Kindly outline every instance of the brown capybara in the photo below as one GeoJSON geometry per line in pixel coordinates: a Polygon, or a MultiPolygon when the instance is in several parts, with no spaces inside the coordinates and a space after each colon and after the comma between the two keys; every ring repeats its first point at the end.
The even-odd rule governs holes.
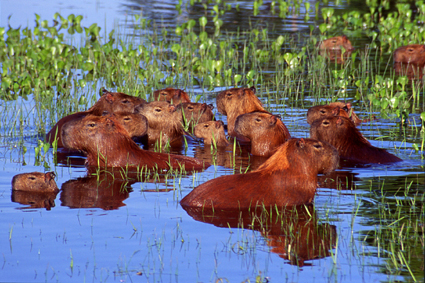
{"type": "Polygon", "coordinates": [[[182,124],[182,120],[181,113],[177,111],[176,106],[172,105],[165,101],[156,101],[147,103],[140,106],[137,110],[138,112],[146,117],[148,121],[148,127],[147,136],[148,140],[147,145],[153,145],[158,142],[162,145],[169,143],[170,145],[181,142],[182,137],[184,133],[182,124]]]}
{"type": "Polygon", "coordinates": [[[169,87],[164,89],[154,91],[153,96],[154,94],[154,101],[166,101],[172,104],[176,105],[182,103],[186,103],[190,102],[190,98],[186,92],[180,89],[177,89],[169,87]]]}
{"type": "Polygon", "coordinates": [[[141,137],[147,134],[148,128],[148,121],[146,117],[141,114],[137,113],[133,113],[122,111],[111,113],[104,111],[103,116],[109,117],[113,116],[127,131],[131,137],[136,139],[141,137]]]}
{"type": "Polygon", "coordinates": [[[341,35],[343,36],[338,36],[330,38],[329,38],[318,43],[319,48],[322,50],[337,50],[341,51],[342,47],[346,50],[344,51],[350,51],[354,50],[354,48],[346,35],[341,35]]]}
{"type": "Polygon", "coordinates": [[[373,163],[382,163],[382,164],[402,161],[401,159],[389,153],[384,149],[379,148],[372,146],[368,140],[363,136],[350,119],[340,116],[330,116],[315,121],[311,124],[310,133],[311,138],[329,143],[337,149],[340,156],[341,160],[346,160],[352,163],[364,164],[373,163]]]}
{"type": "Polygon", "coordinates": [[[206,122],[200,123],[195,126],[194,133],[195,136],[204,140],[204,144],[211,145],[215,145],[218,147],[226,147],[230,144],[226,138],[224,130],[224,123],[221,121],[210,121],[206,122]]]}
{"type": "Polygon", "coordinates": [[[46,192],[28,191],[12,190],[11,200],[14,202],[30,206],[19,208],[20,209],[45,208],[47,210],[51,210],[52,207],[55,207],[55,200],[59,190],[46,192]]]}
{"type": "Polygon", "coordinates": [[[252,112],[238,116],[235,123],[235,132],[239,135],[246,137],[251,141],[251,154],[259,156],[271,156],[279,146],[283,144],[287,140],[291,138],[290,134],[284,123],[280,120],[280,116],[275,115],[265,112],[252,112]]]}
{"type": "Polygon", "coordinates": [[[224,115],[228,116],[227,117],[228,134],[231,136],[236,136],[234,129],[236,118],[240,115],[256,111],[260,111],[267,112],[263,107],[261,102],[255,94],[256,90],[254,86],[250,88],[233,88],[220,92],[216,98],[217,110],[224,115]]]}
{"type": "Polygon", "coordinates": [[[146,166],[149,169],[165,170],[174,169],[184,169],[188,171],[197,170],[202,170],[210,165],[193,158],[184,156],[152,152],[141,149],[130,137],[124,127],[112,117],[95,116],[91,115],[79,120],[66,123],[62,128],[62,141],[65,147],[70,149],[84,151],[87,155],[86,165],[90,166],[111,167],[133,167],[141,169],[146,166]]]}
{"type": "Polygon", "coordinates": [[[58,148],[64,147],[63,146],[60,135],[63,124],[67,123],[67,122],[80,119],[90,114],[98,116],[102,116],[105,111],[110,113],[119,112],[128,112],[133,113],[138,106],[147,102],[140,98],[131,96],[123,93],[116,93],[103,90],[103,94],[100,98],[89,110],[72,114],[62,118],[56,123],[46,136],[46,141],[52,144],[56,140],[58,140],[57,145],[58,148]]]}
{"type": "Polygon", "coordinates": [[[309,109],[307,113],[307,121],[310,125],[316,120],[329,116],[342,116],[350,119],[357,125],[361,124],[362,122],[371,121],[367,119],[362,121],[355,113],[352,107],[351,103],[337,102],[333,102],[325,105],[320,105],[314,106],[309,109]]]}
{"type": "Polygon", "coordinates": [[[338,165],[339,158],[336,148],[326,143],[311,139],[290,139],[278,148],[276,152],[261,166],[256,170],[249,173],[223,176],[206,182],[197,187],[181,200],[181,206],[186,207],[198,207],[220,209],[235,209],[254,208],[258,206],[263,206],[268,209],[275,206],[280,207],[313,203],[317,185],[317,174],[332,172],[338,165]]]}
{"type": "Polygon", "coordinates": [[[402,46],[398,48],[394,51],[393,58],[394,63],[413,64],[417,66],[421,66],[423,68],[425,64],[425,45],[421,44],[410,44],[412,45],[402,46]]]}
{"type": "Polygon", "coordinates": [[[31,173],[26,173],[15,175],[12,180],[12,190],[17,191],[45,192],[58,192],[59,190],[54,179],[56,174],[53,172],[42,173],[40,172],[33,172],[31,173]]]}
{"type": "Polygon", "coordinates": [[[180,112],[182,116],[182,122],[190,128],[188,129],[192,129],[199,123],[204,123],[202,122],[212,121],[214,117],[212,110],[214,109],[213,105],[208,105],[205,103],[182,103],[176,107],[176,111],[180,112]]]}

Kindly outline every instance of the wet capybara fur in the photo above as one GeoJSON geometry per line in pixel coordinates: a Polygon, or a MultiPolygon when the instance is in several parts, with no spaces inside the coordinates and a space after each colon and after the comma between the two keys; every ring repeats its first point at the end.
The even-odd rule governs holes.
{"type": "Polygon", "coordinates": [[[369,119],[361,120],[355,113],[352,107],[351,103],[337,102],[333,102],[325,105],[320,105],[314,106],[309,109],[307,113],[307,121],[310,125],[316,120],[329,116],[342,116],[351,119],[357,126],[363,122],[369,121],[369,119]]]}
{"type": "Polygon", "coordinates": [[[15,175],[12,180],[12,190],[17,191],[45,192],[58,192],[59,190],[54,179],[56,174],[53,172],[42,173],[40,172],[33,172],[31,173],[26,173],[15,175]]]}
{"type": "Polygon", "coordinates": [[[227,117],[228,134],[231,136],[236,136],[234,129],[236,118],[240,115],[256,111],[260,111],[267,112],[263,107],[261,102],[255,94],[256,90],[254,86],[250,88],[233,88],[220,92],[216,98],[217,110],[224,115],[228,116],[227,117]]]}
{"type": "Polygon", "coordinates": [[[185,126],[188,125],[189,129],[193,129],[198,123],[204,123],[202,122],[212,121],[214,117],[212,110],[214,109],[213,105],[208,105],[205,103],[182,103],[176,107],[176,111],[180,112],[182,116],[182,121],[185,126]]]}
{"type": "Polygon", "coordinates": [[[194,158],[184,156],[152,152],[142,149],[132,140],[123,126],[112,117],[93,116],[91,115],[79,120],[66,123],[62,128],[62,140],[65,147],[75,150],[83,151],[87,156],[86,165],[90,166],[111,167],[135,167],[141,169],[145,166],[149,169],[166,170],[172,169],[176,170],[184,167],[186,171],[201,170],[210,166],[194,158]]]}
{"type": "Polygon", "coordinates": [[[279,146],[283,144],[287,140],[291,138],[290,134],[284,123],[280,120],[280,116],[275,115],[265,112],[252,112],[238,116],[235,123],[235,132],[239,135],[246,137],[251,141],[251,154],[259,156],[271,156],[279,146]]]}
{"type": "Polygon", "coordinates": [[[109,117],[113,117],[126,129],[129,134],[133,139],[137,139],[147,134],[148,128],[148,121],[146,117],[141,114],[137,113],[133,113],[122,111],[112,113],[104,112],[103,116],[109,117]]]}
{"type": "Polygon", "coordinates": [[[206,182],[197,187],[181,200],[181,206],[186,207],[198,207],[220,209],[254,208],[258,206],[263,206],[268,209],[275,206],[280,207],[313,203],[317,185],[317,174],[332,172],[338,165],[339,158],[336,148],[326,143],[311,139],[290,139],[278,148],[276,152],[261,166],[256,170],[249,173],[223,176],[206,182]]]}
{"type": "Polygon", "coordinates": [[[172,104],[177,105],[177,104],[190,102],[190,98],[186,92],[180,89],[177,89],[169,87],[164,89],[154,91],[153,95],[154,97],[154,101],[166,101],[172,104]]]}
{"type": "Polygon", "coordinates": [[[150,146],[160,142],[162,146],[168,143],[172,145],[173,143],[177,142],[181,142],[182,137],[184,132],[183,130],[181,114],[180,112],[176,111],[176,106],[172,105],[165,101],[154,101],[140,106],[138,109],[138,112],[146,117],[148,121],[147,144],[150,146]]]}
{"type": "Polygon", "coordinates": [[[417,66],[421,66],[423,67],[425,63],[425,45],[421,44],[410,44],[412,45],[402,46],[398,48],[394,51],[393,58],[394,63],[413,64],[417,66]]]}
{"type": "Polygon", "coordinates": [[[52,144],[55,140],[58,140],[57,147],[59,148],[64,147],[60,138],[61,129],[64,124],[70,121],[77,120],[82,118],[89,114],[99,116],[103,115],[104,112],[114,113],[115,112],[128,112],[133,113],[138,106],[147,102],[140,98],[131,96],[123,93],[116,93],[103,90],[103,94],[100,98],[89,110],[72,114],[62,118],[56,123],[46,136],[46,141],[52,144]]]}
{"type": "Polygon", "coordinates": [[[221,121],[209,121],[207,122],[200,123],[196,125],[194,130],[194,134],[197,138],[201,138],[204,140],[204,144],[209,145],[213,144],[219,147],[225,147],[230,144],[227,139],[225,135],[224,127],[224,123],[221,121]]]}
{"type": "Polygon", "coordinates": [[[354,48],[351,43],[347,36],[343,35],[342,36],[338,36],[330,38],[329,38],[318,43],[319,48],[322,50],[337,50],[341,51],[341,47],[343,47],[346,51],[350,51],[354,50],[354,48]]]}
{"type": "Polygon", "coordinates": [[[384,149],[379,148],[372,146],[368,140],[363,136],[350,119],[340,116],[330,116],[314,121],[312,124],[310,130],[310,137],[322,141],[329,143],[337,149],[340,156],[341,160],[346,160],[352,163],[360,164],[379,163],[384,164],[402,161],[401,159],[389,153],[384,149]]]}

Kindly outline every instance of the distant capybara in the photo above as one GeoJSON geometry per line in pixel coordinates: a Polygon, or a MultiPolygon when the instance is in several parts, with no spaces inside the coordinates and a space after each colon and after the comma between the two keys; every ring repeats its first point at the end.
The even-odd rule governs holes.
{"type": "Polygon", "coordinates": [[[12,190],[20,191],[43,192],[58,192],[59,190],[54,179],[56,174],[53,172],[42,173],[40,172],[33,172],[31,173],[26,173],[15,175],[12,180],[12,190]]]}
{"type": "Polygon", "coordinates": [[[343,36],[338,36],[330,38],[329,38],[318,43],[319,48],[322,50],[341,50],[341,46],[342,47],[347,51],[351,51],[355,49],[354,48],[346,35],[341,35],[343,36]]]}
{"type": "Polygon", "coordinates": [[[379,148],[372,146],[368,140],[363,136],[350,119],[340,116],[330,116],[315,121],[311,124],[310,133],[311,138],[329,143],[337,149],[340,156],[341,160],[345,159],[351,162],[362,164],[375,163],[390,163],[402,161],[401,159],[389,153],[384,149],[379,148]]]}
{"type": "Polygon", "coordinates": [[[417,66],[422,66],[422,68],[424,67],[425,63],[425,45],[421,44],[410,44],[412,45],[402,46],[398,48],[394,51],[393,58],[394,63],[413,64],[417,66]]]}
{"type": "Polygon", "coordinates": [[[214,144],[218,147],[225,147],[230,144],[226,138],[224,130],[224,123],[221,121],[210,121],[201,123],[195,126],[194,133],[195,136],[204,140],[204,144],[209,145],[214,144]]]}
{"type": "Polygon", "coordinates": [[[148,121],[146,117],[141,114],[137,113],[133,113],[122,111],[112,113],[104,112],[103,116],[109,117],[113,116],[120,124],[122,124],[132,138],[139,138],[147,134],[148,128],[148,121]]]}
{"type": "Polygon", "coordinates": [[[83,151],[87,154],[87,159],[86,164],[89,166],[112,167],[136,167],[141,169],[145,166],[149,169],[163,170],[184,168],[188,171],[197,170],[201,170],[210,166],[194,158],[184,156],[152,152],[141,149],[130,137],[124,127],[112,117],[93,116],[91,115],[79,120],[66,123],[62,128],[62,139],[64,146],[71,149],[83,151]]]}
{"type": "Polygon", "coordinates": [[[169,87],[164,89],[154,91],[153,96],[154,94],[154,101],[166,101],[172,104],[177,105],[177,104],[190,102],[190,98],[186,92],[180,89],[177,89],[169,87]]]}
{"type": "Polygon", "coordinates": [[[259,156],[271,156],[279,146],[283,144],[287,140],[291,138],[290,134],[284,123],[280,120],[280,116],[275,115],[265,112],[252,112],[250,113],[243,114],[237,117],[235,125],[235,132],[240,135],[245,137],[251,140],[251,154],[259,156]]]}
{"type": "Polygon", "coordinates": [[[333,102],[326,105],[320,105],[314,106],[309,109],[307,113],[307,121],[310,125],[316,120],[329,116],[342,116],[351,119],[357,126],[363,122],[370,121],[368,120],[361,120],[355,113],[352,107],[351,103],[337,102],[333,102]]]}
{"type": "Polygon", "coordinates": [[[181,206],[186,207],[199,207],[219,209],[233,209],[254,208],[258,206],[263,206],[268,209],[275,206],[282,207],[286,206],[308,204],[313,201],[317,186],[317,174],[332,172],[338,165],[339,158],[336,148],[326,143],[310,139],[290,139],[278,148],[276,152],[261,166],[256,170],[246,174],[226,175],[206,182],[197,187],[181,200],[181,206]]]}
{"type": "Polygon", "coordinates": [[[162,146],[168,143],[171,144],[176,141],[180,141],[182,137],[184,132],[183,130],[181,113],[176,110],[176,106],[172,105],[165,101],[155,101],[153,102],[147,103],[138,107],[138,112],[146,117],[148,121],[148,130],[147,134],[148,140],[148,145],[153,145],[157,142],[160,142],[162,146]]]}
{"type": "Polygon", "coordinates": [[[67,123],[67,122],[83,118],[84,117],[89,114],[99,116],[103,115],[105,111],[110,113],[119,112],[128,112],[133,113],[136,107],[142,104],[146,103],[146,101],[140,98],[131,96],[123,93],[115,93],[103,90],[103,94],[100,98],[89,110],[72,114],[64,117],[58,121],[48,133],[46,136],[46,141],[52,144],[55,140],[58,140],[57,147],[59,148],[63,147],[60,135],[63,124],[67,123]]]}
{"type": "Polygon", "coordinates": [[[205,103],[182,103],[176,107],[176,111],[180,112],[182,116],[182,120],[185,125],[189,125],[190,130],[197,125],[196,124],[205,122],[212,121],[214,116],[212,111],[214,107],[205,103]],[[184,119],[183,117],[184,114],[184,119]]]}
{"type": "Polygon", "coordinates": [[[267,112],[263,107],[261,102],[255,94],[256,90],[254,86],[250,88],[233,88],[223,91],[219,93],[216,99],[217,109],[219,112],[227,116],[228,134],[232,136],[236,136],[234,129],[236,118],[240,115],[256,111],[262,111],[267,112]]]}

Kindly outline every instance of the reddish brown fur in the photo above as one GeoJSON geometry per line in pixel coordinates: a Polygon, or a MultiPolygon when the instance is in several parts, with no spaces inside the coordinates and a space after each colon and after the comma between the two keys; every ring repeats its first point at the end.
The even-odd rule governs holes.
{"type": "Polygon", "coordinates": [[[307,121],[310,125],[316,120],[329,116],[342,116],[351,119],[357,126],[363,122],[370,121],[368,120],[361,120],[355,113],[352,107],[351,103],[337,102],[333,102],[326,105],[320,105],[314,106],[309,109],[307,113],[307,121]]]}
{"type": "Polygon", "coordinates": [[[176,105],[182,103],[186,103],[190,102],[190,98],[186,92],[180,89],[177,89],[169,87],[164,89],[158,90],[153,93],[154,97],[154,101],[166,101],[172,104],[176,105]]]}
{"type": "Polygon", "coordinates": [[[133,113],[121,111],[113,113],[106,113],[102,116],[110,117],[114,117],[127,131],[130,137],[134,138],[141,137],[147,134],[148,128],[148,121],[146,117],[141,114],[137,113],[133,113]]]}
{"type": "Polygon", "coordinates": [[[64,146],[71,149],[83,151],[87,154],[87,159],[86,163],[88,166],[115,167],[137,167],[141,168],[146,165],[148,169],[168,170],[169,168],[177,169],[184,166],[186,170],[200,170],[210,166],[194,158],[176,155],[152,152],[141,149],[130,137],[125,129],[112,117],[87,116],[83,119],[65,124],[62,129],[62,139],[64,146]]]}
{"type": "Polygon", "coordinates": [[[229,145],[230,144],[226,138],[224,130],[224,123],[221,121],[210,121],[206,122],[200,123],[195,127],[194,131],[194,135],[199,138],[203,138],[205,144],[209,145],[214,144],[218,147],[225,147],[229,145]]]}
{"type": "Polygon", "coordinates": [[[251,154],[259,156],[271,156],[279,146],[283,144],[287,140],[291,138],[289,131],[281,120],[279,116],[264,112],[252,112],[241,115],[236,119],[235,128],[236,133],[251,140],[251,154]]]}
{"type": "Polygon", "coordinates": [[[213,107],[212,105],[208,105],[205,103],[183,103],[179,105],[178,104],[176,111],[180,112],[182,116],[182,119],[183,123],[186,119],[186,123],[190,125],[188,126],[191,128],[195,127],[198,123],[204,123],[202,122],[212,121],[214,116],[212,111],[213,107]],[[183,116],[184,114],[184,118],[183,120],[183,116]]]}
{"type": "Polygon", "coordinates": [[[361,134],[352,121],[344,117],[338,116],[330,116],[314,121],[311,126],[310,133],[311,138],[317,139],[331,144],[337,149],[341,159],[346,159],[352,162],[365,164],[370,163],[391,163],[401,161],[401,159],[389,153],[384,149],[379,148],[372,146],[368,140],[361,134]]]}
{"type": "Polygon", "coordinates": [[[402,46],[396,49],[393,56],[394,63],[413,64],[417,66],[422,66],[422,69],[425,63],[425,45],[421,44],[410,44],[412,45],[402,46]]]}
{"type": "Polygon", "coordinates": [[[256,111],[260,111],[267,112],[263,107],[261,102],[255,94],[255,86],[250,88],[234,88],[223,91],[219,93],[216,99],[217,109],[221,114],[227,115],[228,133],[232,136],[236,136],[234,129],[236,118],[240,115],[256,111]]]}
{"type": "Polygon", "coordinates": [[[341,46],[342,47],[347,51],[351,51],[355,49],[354,48],[351,43],[347,36],[343,35],[344,36],[338,36],[326,39],[319,43],[319,48],[322,50],[341,50],[341,46]]]}
{"type": "Polygon", "coordinates": [[[59,190],[54,179],[55,177],[54,172],[41,173],[39,172],[34,172],[30,173],[26,173],[15,175],[12,180],[12,190],[20,191],[41,192],[58,192],[59,190]]]}
{"type": "Polygon", "coordinates": [[[44,192],[28,191],[12,190],[11,198],[12,202],[16,202],[25,205],[29,205],[28,207],[24,207],[21,209],[38,208],[46,208],[46,210],[51,210],[52,207],[55,207],[55,200],[59,190],[51,192],[44,192]]]}
{"type": "Polygon", "coordinates": [[[265,163],[256,170],[246,174],[228,175],[211,180],[199,186],[181,200],[181,206],[186,207],[198,207],[220,209],[252,208],[263,205],[267,208],[276,206],[281,207],[289,205],[297,205],[308,204],[313,201],[317,186],[317,174],[331,172],[337,167],[339,158],[336,149],[326,143],[310,139],[291,139],[277,149],[276,153],[269,158],[265,163]]]}

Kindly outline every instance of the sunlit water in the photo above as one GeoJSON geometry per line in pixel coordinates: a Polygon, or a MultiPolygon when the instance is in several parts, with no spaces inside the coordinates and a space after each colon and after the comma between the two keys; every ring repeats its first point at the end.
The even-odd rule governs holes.
{"type": "MultiPolygon", "coordinates": [[[[0,102],[2,112],[11,121],[20,119],[14,110],[23,107],[29,114],[25,118],[28,126],[24,128],[24,146],[28,149],[25,154],[19,150],[18,139],[9,138],[9,131],[18,131],[10,121],[1,127],[2,139],[0,153],[1,168],[0,181],[0,249],[3,259],[0,270],[0,281],[9,282],[146,282],[214,282],[221,278],[227,282],[255,281],[257,275],[274,282],[365,282],[411,280],[407,268],[390,274],[387,268],[391,250],[381,250],[376,244],[365,240],[366,235],[384,229],[390,224],[380,217],[379,208],[422,194],[424,185],[423,160],[411,145],[419,142],[420,121],[418,114],[410,117],[418,126],[407,128],[407,141],[403,136],[404,128],[392,120],[379,119],[359,127],[373,145],[385,148],[405,161],[393,165],[378,165],[362,168],[345,168],[340,171],[354,181],[354,190],[339,190],[325,187],[317,189],[312,222],[295,225],[297,233],[309,225],[313,231],[323,231],[317,242],[329,247],[323,254],[302,260],[286,257],[260,229],[251,230],[245,222],[243,230],[225,224],[221,227],[195,220],[180,206],[179,200],[201,183],[224,174],[233,174],[233,169],[222,166],[212,166],[203,172],[161,182],[138,182],[127,185],[128,192],[121,190],[127,186],[118,181],[118,186],[78,189],[71,187],[76,180],[87,175],[85,166],[54,165],[52,153],[47,153],[47,164],[57,175],[56,182],[61,190],[55,199],[55,206],[48,210],[12,202],[11,180],[14,175],[25,172],[44,171],[43,163],[35,165],[34,148],[37,144],[36,115],[32,98],[15,102],[0,102]]],[[[8,26],[7,16],[13,14],[9,22],[13,27],[31,25],[36,12],[43,19],[50,18],[54,12],[83,14],[86,27],[95,22],[107,31],[119,25],[125,32],[127,16],[142,11],[144,16],[153,19],[170,28],[196,15],[198,4],[191,10],[184,9],[180,16],[173,8],[178,1],[161,2],[141,1],[99,1],[92,3],[77,1],[70,3],[42,1],[1,2],[1,26],[8,26]]],[[[308,107],[312,106],[314,99],[306,96],[301,105],[283,101],[277,102],[260,94],[262,102],[274,113],[282,114],[282,118],[293,137],[309,137],[309,126],[305,120],[308,107]]],[[[272,23],[279,32],[309,31],[309,24],[293,16],[281,21],[277,15],[272,23]]],[[[210,148],[201,143],[190,142],[186,155],[209,159],[210,148]]],[[[423,280],[423,258],[408,258],[411,265],[419,281],[423,280]]],[[[226,25],[244,26],[248,23],[236,15],[224,19],[226,25]]],[[[412,203],[404,212],[416,215],[422,204],[412,203]]],[[[215,104],[215,94],[222,89],[206,92],[207,102],[215,104]]],[[[300,237],[298,244],[282,245],[287,249],[310,244],[300,237]]],[[[249,15],[248,10],[244,12],[243,7],[251,7],[251,3],[239,2],[243,15],[249,15]]],[[[248,158],[245,154],[242,170],[237,163],[236,172],[246,169],[248,158]]],[[[360,46],[366,39],[353,39],[360,46]]],[[[423,232],[422,218],[416,218],[423,232]]],[[[226,118],[217,112],[217,117],[226,122],[226,118]]],[[[360,111],[359,116],[367,117],[367,113],[360,111]]],[[[201,92],[199,88],[189,92],[201,92]]]]}

